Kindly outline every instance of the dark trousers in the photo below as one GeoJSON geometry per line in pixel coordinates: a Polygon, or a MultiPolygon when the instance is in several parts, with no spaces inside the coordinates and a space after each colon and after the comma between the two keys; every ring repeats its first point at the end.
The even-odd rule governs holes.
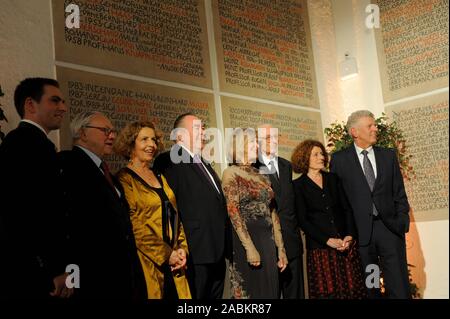
{"type": "Polygon", "coordinates": [[[305,299],[304,290],[303,267],[302,256],[298,256],[289,260],[286,268],[280,275],[280,286],[282,293],[282,299],[305,299]]]}
{"type": "MultiPolygon", "coordinates": [[[[386,297],[390,299],[410,299],[411,297],[408,274],[406,253],[405,238],[395,234],[388,229],[380,219],[373,221],[373,229],[370,243],[366,246],[360,246],[359,250],[366,277],[371,276],[366,282],[366,287],[368,281],[370,282],[373,277],[374,271],[369,271],[367,265],[378,265],[382,273],[386,297]]],[[[368,296],[373,299],[381,297],[380,290],[375,288],[368,288],[368,296]]]]}
{"type": "Polygon", "coordinates": [[[220,260],[222,261],[216,263],[210,264],[195,264],[191,266],[191,271],[188,273],[191,292],[193,299],[221,299],[223,295],[225,274],[225,259],[220,260]]]}

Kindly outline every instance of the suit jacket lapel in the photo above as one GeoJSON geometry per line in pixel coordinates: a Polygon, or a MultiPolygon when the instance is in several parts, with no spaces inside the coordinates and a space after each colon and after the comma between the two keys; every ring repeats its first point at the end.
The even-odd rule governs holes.
{"type": "Polygon", "coordinates": [[[380,182],[381,176],[383,171],[382,166],[382,157],[378,148],[378,147],[373,146],[374,153],[375,157],[375,162],[377,172],[374,187],[374,191],[380,182]]]}
{"type": "MultiPolygon", "coordinates": [[[[267,174],[272,185],[272,187],[275,193],[278,194],[280,193],[281,189],[280,190],[281,186],[279,179],[277,179],[276,175],[275,177],[276,173],[272,173],[274,174],[267,174]]],[[[281,176],[281,170],[279,165],[280,174],[281,176]]]]}
{"type": "Polygon", "coordinates": [[[20,122],[18,126],[19,129],[25,130],[29,130],[34,131],[34,134],[37,134],[42,140],[42,141],[46,146],[50,150],[56,154],[56,147],[54,144],[48,137],[44,132],[34,125],[27,122],[20,122]]]}
{"type": "MultiPolygon", "coordinates": [[[[219,190],[220,194],[218,194],[220,198],[224,198],[223,195],[221,187],[221,182],[217,174],[213,168],[212,168],[210,164],[208,164],[204,163],[204,164],[206,168],[209,172],[213,178],[219,190]]],[[[203,162],[203,159],[202,160],[203,162]]],[[[217,194],[217,191],[216,192],[217,194]]]]}
{"type": "Polygon", "coordinates": [[[112,176],[113,182],[116,188],[118,188],[121,193],[120,198],[119,196],[116,191],[112,189],[106,178],[102,172],[99,167],[97,167],[95,163],[81,148],[74,146],[73,149],[80,157],[82,157],[85,162],[85,167],[89,169],[92,173],[89,174],[94,178],[98,179],[100,183],[104,183],[105,189],[108,189],[117,199],[121,198],[123,194],[123,191],[121,191],[121,187],[117,187],[120,183],[115,179],[113,175],[112,176]]]}
{"type": "MultiPolygon", "coordinates": [[[[210,185],[210,190],[214,192],[219,199],[223,198],[221,193],[219,194],[212,183],[214,183],[210,180],[209,176],[205,176],[204,172],[201,171],[200,167],[193,162],[193,157],[189,155],[183,148],[179,146],[181,150],[183,158],[187,153],[189,156],[190,163],[185,163],[182,165],[188,165],[188,166],[193,168],[193,169],[199,177],[201,179],[209,185],[210,185]]],[[[218,185],[216,180],[215,178],[216,184],[220,192],[220,188],[221,184],[219,182],[218,185]]],[[[204,165],[208,171],[208,165],[204,164],[204,165]]],[[[214,178],[215,174],[211,174],[214,178]]]]}
{"type": "MultiPolygon", "coordinates": [[[[286,164],[283,160],[282,162],[278,156],[278,163],[279,175],[279,179],[282,180],[288,172],[288,167],[287,169],[286,164]]],[[[288,181],[290,177],[291,179],[291,176],[289,176],[288,181]]]]}

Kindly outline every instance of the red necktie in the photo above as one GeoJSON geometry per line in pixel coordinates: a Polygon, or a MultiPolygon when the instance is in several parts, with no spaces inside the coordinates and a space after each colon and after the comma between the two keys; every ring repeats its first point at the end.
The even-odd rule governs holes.
{"type": "Polygon", "coordinates": [[[108,183],[112,188],[115,194],[117,194],[117,192],[113,182],[111,174],[108,167],[106,163],[102,161],[100,165],[100,169],[101,168],[108,183]]]}

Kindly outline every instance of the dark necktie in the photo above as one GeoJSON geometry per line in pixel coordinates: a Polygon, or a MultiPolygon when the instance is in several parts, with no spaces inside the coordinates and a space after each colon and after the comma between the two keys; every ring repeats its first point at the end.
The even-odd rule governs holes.
{"type": "MultiPolygon", "coordinates": [[[[373,191],[374,186],[375,182],[375,174],[371,163],[368,157],[368,151],[364,149],[361,153],[363,154],[363,167],[365,176],[368,184],[371,191],[373,191]]],[[[374,204],[373,207],[373,215],[375,216],[379,215],[374,204]]]]}
{"type": "Polygon", "coordinates": [[[112,188],[115,194],[117,194],[117,192],[115,186],[113,182],[111,173],[110,172],[107,164],[103,161],[102,161],[100,165],[100,169],[101,168],[108,183],[112,188]]]}
{"type": "Polygon", "coordinates": [[[207,179],[216,191],[217,193],[217,189],[215,184],[209,175],[201,160],[200,156],[197,153],[195,156],[194,154],[193,161],[194,165],[197,165],[200,170],[203,174],[206,179],[207,179]]]}
{"type": "Polygon", "coordinates": [[[270,168],[269,166],[270,174],[271,174],[275,177],[278,182],[279,179],[278,172],[277,172],[274,160],[272,160],[269,162],[270,168]]]}

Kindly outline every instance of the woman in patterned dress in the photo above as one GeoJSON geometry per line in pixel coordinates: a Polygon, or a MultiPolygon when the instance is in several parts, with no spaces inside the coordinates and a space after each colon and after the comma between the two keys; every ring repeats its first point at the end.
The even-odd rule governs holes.
{"type": "Polygon", "coordinates": [[[284,247],[279,219],[274,207],[274,195],[268,178],[251,165],[257,159],[257,146],[255,130],[251,129],[238,129],[230,140],[228,151],[229,162],[234,163],[223,172],[223,187],[225,196],[227,200],[227,208],[233,227],[233,257],[230,263],[231,297],[237,299],[256,299],[269,298],[274,299],[279,298],[279,284],[278,279],[279,271],[284,271],[287,265],[287,259],[284,247]]]}

